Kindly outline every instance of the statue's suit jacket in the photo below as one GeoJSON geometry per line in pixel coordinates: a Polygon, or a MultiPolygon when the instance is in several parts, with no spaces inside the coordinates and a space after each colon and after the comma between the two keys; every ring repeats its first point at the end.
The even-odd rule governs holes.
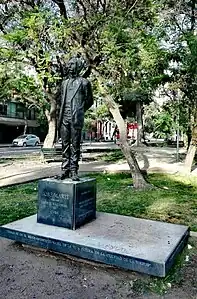
{"type": "Polygon", "coordinates": [[[59,97],[60,104],[60,108],[58,126],[60,128],[62,123],[64,119],[64,110],[66,99],[68,96],[70,98],[71,106],[71,117],[72,124],[74,127],[82,129],[84,122],[84,115],[85,111],[91,107],[93,103],[93,99],[91,86],[90,82],[86,79],[82,77],[77,77],[75,80],[75,88],[74,88],[67,93],[67,87],[69,79],[66,79],[62,81],[62,83],[60,91],[60,99],[59,97]]]}

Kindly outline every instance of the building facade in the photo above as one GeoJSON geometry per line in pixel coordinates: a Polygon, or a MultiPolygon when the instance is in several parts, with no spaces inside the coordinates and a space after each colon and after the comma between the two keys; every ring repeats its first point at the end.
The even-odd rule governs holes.
{"type": "Polygon", "coordinates": [[[36,119],[36,112],[34,108],[30,109],[26,109],[24,104],[12,101],[10,102],[0,102],[0,143],[11,143],[13,139],[20,135],[24,133],[25,127],[26,129],[26,133],[32,133],[36,134],[38,130],[39,125],[36,119]]]}

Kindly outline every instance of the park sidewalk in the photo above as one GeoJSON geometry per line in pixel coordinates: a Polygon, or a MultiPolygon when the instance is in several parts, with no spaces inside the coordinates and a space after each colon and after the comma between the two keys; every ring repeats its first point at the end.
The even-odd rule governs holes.
{"type": "MultiPolygon", "coordinates": [[[[2,166],[0,168],[0,187],[23,183],[31,181],[48,177],[52,177],[58,174],[60,174],[60,167],[61,163],[56,162],[47,164],[39,162],[35,162],[29,163],[31,162],[23,164],[13,164],[2,166]]],[[[101,172],[105,170],[106,165],[103,164],[103,162],[94,162],[86,163],[82,162],[84,163],[80,163],[80,173],[101,172]]]]}

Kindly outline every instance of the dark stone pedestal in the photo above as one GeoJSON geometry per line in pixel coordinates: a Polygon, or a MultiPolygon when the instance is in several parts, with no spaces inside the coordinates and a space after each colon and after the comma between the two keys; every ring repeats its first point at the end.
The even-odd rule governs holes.
{"type": "Polygon", "coordinates": [[[40,223],[62,227],[74,230],[84,224],[96,218],[96,179],[90,178],[81,178],[80,181],[73,182],[71,179],[62,180],[50,179],[44,179],[39,181],[38,194],[38,207],[37,222],[40,223]]]}

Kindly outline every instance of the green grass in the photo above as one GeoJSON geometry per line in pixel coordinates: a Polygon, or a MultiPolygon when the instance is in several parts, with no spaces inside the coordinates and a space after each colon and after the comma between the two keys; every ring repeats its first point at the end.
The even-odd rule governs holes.
{"type": "Polygon", "coordinates": [[[37,182],[33,183],[25,184],[11,187],[3,188],[0,189],[0,225],[31,215],[37,212],[37,182]]]}
{"type": "Polygon", "coordinates": [[[150,219],[170,222],[175,223],[186,224],[190,226],[192,230],[197,231],[197,178],[193,177],[189,178],[187,177],[163,174],[155,174],[149,175],[149,179],[152,184],[158,187],[157,189],[146,191],[134,191],[132,188],[130,176],[129,174],[102,175],[98,174],[97,177],[98,184],[97,203],[97,209],[101,211],[150,219]]]}
{"type": "MultiPolygon", "coordinates": [[[[197,177],[187,177],[163,174],[153,174],[148,176],[151,183],[158,187],[157,189],[146,191],[135,191],[132,187],[132,182],[129,174],[90,174],[90,176],[97,178],[97,210],[100,211],[156,220],[189,225],[193,231],[197,231],[197,177]]],[[[37,182],[10,187],[0,189],[0,225],[28,216],[36,212],[37,208],[37,182]]]]}
{"type": "Polygon", "coordinates": [[[101,160],[108,162],[113,162],[124,161],[125,159],[125,158],[121,150],[120,149],[116,149],[118,150],[115,150],[112,152],[107,153],[100,157],[101,160]]]}
{"type": "Polygon", "coordinates": [[[192,245],[192,249],[190,249],[186,246],[182,252],[177,256],[173,266],[172,267],[165,278],[161,278],[150,276],[140,277],[134,280],[133,286],[133,290],[141,295],[146,294],[154,294],[163,295],[171,292],[171,288],[177,289],[175,288],[182,289],[180,288],[191,290],[191,288],[196,286],[192,285],[195,280],[192,275],[194,272],[193,268],[196,266],[196,261],[197,243],[196,239],[189,238],[189,244],[192,245]],[[186,256],[190,260],[186,262],[186,256]]]}

